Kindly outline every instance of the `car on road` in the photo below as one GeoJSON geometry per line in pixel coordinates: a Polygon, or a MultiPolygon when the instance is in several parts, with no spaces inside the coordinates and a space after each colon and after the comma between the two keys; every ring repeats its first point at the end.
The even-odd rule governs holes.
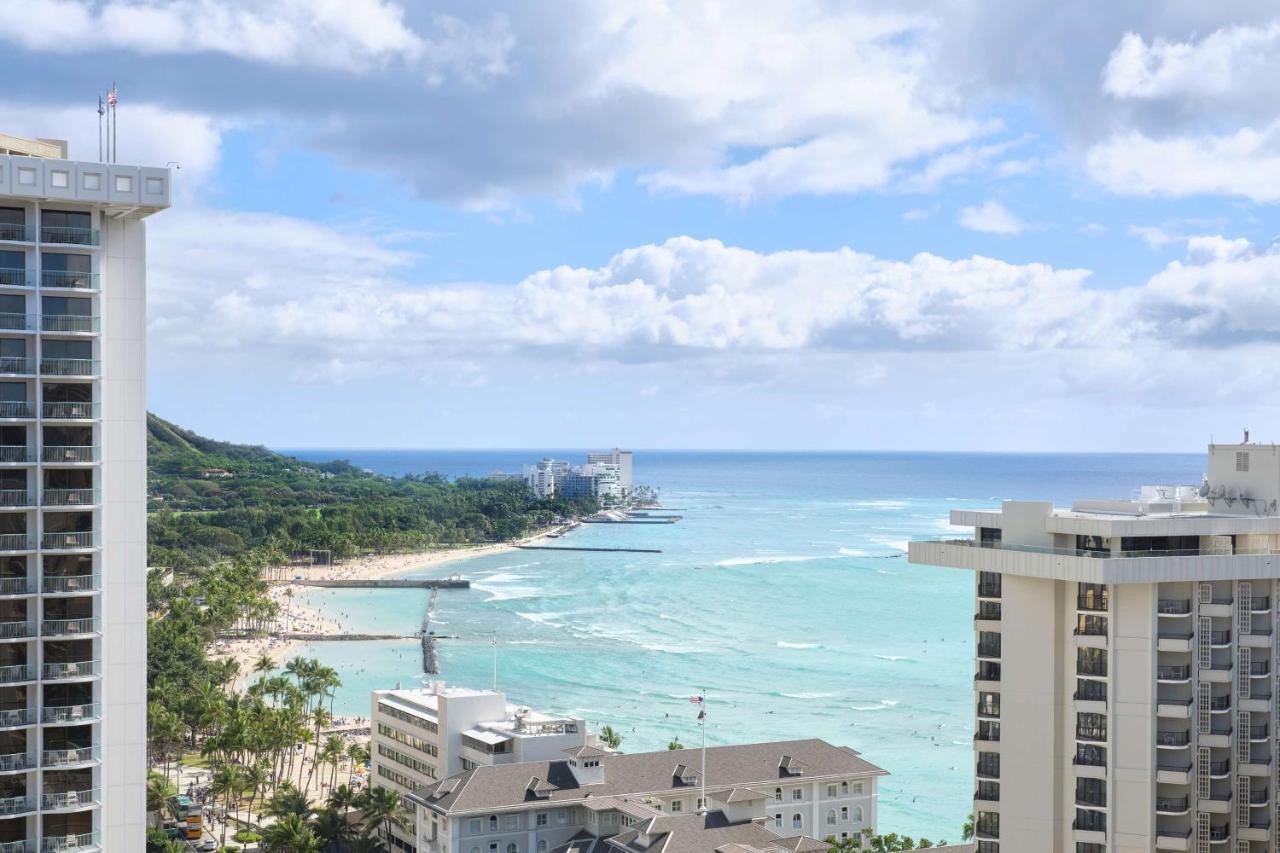
{"type": "Polygon", "coordinates": [[[218,842],[212,837],[207,838],[198,845],[196,849],[202,853],[209,853],[218,849],[218,842]]]}

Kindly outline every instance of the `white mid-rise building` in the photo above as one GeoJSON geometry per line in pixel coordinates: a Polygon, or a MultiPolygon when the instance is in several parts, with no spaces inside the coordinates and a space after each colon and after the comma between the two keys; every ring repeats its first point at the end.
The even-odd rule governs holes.
{"type": "Polygon", "coordinates": [[[169,170],[67,160],[65,142],[0,137],[0,234],[0,851],[137,851],[145,846],[146,628],[145,216],[170,206],[169,170]]]}
{"type": "MultiPolygon", "coordinates": [[[[408,794],[421,790],[434,782],[479,766],[551,759],[566,749],[594,744],[596,738],[587,734],[585,722],[580,718],[547,714],[509,703],[501,691],[468,689],[435,682],[423,688],[373,691],[371,729],[372,783],[408,794]]],[[[402,847],[413,839],[412,831],[396,839],[402,847]]]]}
{"type": "Polygon", "coordinates": [[[566,461],[544,458],[536,464],[523,466],[523,476],[530,489],[538,496],[544,498],[552,498],[558,494],[560,484],[570,470],[570,464],[566,461]]]}
{"type": "Polygon", "coordinates": [[[1154,850],[1247,853],[1280,850],[1280,674],[1276,640],[1276,605],[1280,595],[1280,447],[1247,442],[1210,446],[1205,481],[1201,486],[1145,487],[1133,500],[1079,500],[1066,510],[1047,502],[1007,501],[997,510],[953,510],[950,523],[973,529],[972,539],[910,543],[911,562],[975,570],[975,814],[979,853],[1134,853],[1154,850]]]}
{"type": "Polygon", "coordinates": [[[587,453],[587,464],[600,464],[614,466],[617,470],[618,487],[621,491],[621,497],[629,497],[633,490],[633,451],[615,448],[609,451],[587,453]]]}
{"type": "Polygon", "coordinates": [[[417,853],[642,853],[646,851],[687,851],[691,853],[819,850],[815,839],[860,837],[862,829],[875,826],[878,778],[886,773],[853,750],[812,739],[726,746],[627,754],[609,752],[590,745],[568,749],[554,759],[478,767],[434,784],[409,796],[417,807],[417,853]]]}

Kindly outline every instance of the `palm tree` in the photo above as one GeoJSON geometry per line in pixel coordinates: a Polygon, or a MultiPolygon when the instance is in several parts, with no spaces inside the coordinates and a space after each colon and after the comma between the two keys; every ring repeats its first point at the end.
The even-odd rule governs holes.
{"type": "Polygon", "coordinates": [[[606,724],[599,732],[599,736],[610,750],[617,751],[624,738],[621,734],[614,729],[611,725],[606,724]]]}
{"type": "Polygon", "coordinates": [[[264,830],[263,837],[267,850],[273,853],[318,853],[321,849],[320,843],[303,817],[289,813],[264,830]]]}
{"type": "Polygon", "coordinates": [[[321,760],[330,765],[331,771],[328,786],[331,790],[336,782],[337,769],[341,760],[346,754],[345,743],[339,735],[330,735],[325,740],[318,757],[321,760]]]}
{"type": "Polygon", "coordinates": [[[351,808],[357,802],[358,796],[348,785],[342,785],[331,789],[328,799],[328,806],[335,811],[341,810],[344,831],[349,832],[348,816],[351,808]]]}
{"type": "Polygon", "coordinates": [[[226,846],[226,832],[228,820],[231,814],[231,802],[241,786],[241,780],[238,767],[228,765],[215,765],[209,788],[215,804],[218,797],[222,796],[224,805],[220,846],[226,846]]]}
{"type": "Polygon", "coordinates": [[[370,754],[369,749],[364,745],[353,741],[347,748],[347,753],[351,763],[349,774],[348,784],[353,783],[356,768],[363,765],[370,760],[370,754]]]}
{"type": "Polygon", "coordinates": [[[667,745],[667,749],[672,751],[679,750],[684,748],[678,737],[679,736],[674,736],[667,745]]]}
{"type": "Polygon", "coordinates": [[[343,816],[334,808],[326,807],[318,812],[312,824],[312,828],[318,838],[326,849],[332,846],[337,847],[339,840],[346,836],[347,830],[346,822],[343,816]]]}
{"type": "Polygon", "coordinates": [[[268,674],[278,668],[276,661],[269,655],[264,654],[255,661],[253,668],[253,673],[264,673],[268,674]]]}
{"type": "Polygon", "coordinates": [[[290,782],[286,781],[274,792],[263,811],[265,815],[281,820],[290,815],[295,815],[304,819],[311,816],[313,809],[307,797],[290,782]]]}
{"type": "Polygon", "coordinates": [[[168,799],[177,794],[176,786],[164,775],[148,770],[146,793],[146,811],[150,813],[172,813],[172,806],[168,799]]]}
{"type": "Polygon", "coordinates": [[[383,787],[371,787],[363,793],[360,803],[364,810],[364,818],[365,822],[362,834],[367,837],[373,836],[375,831],[381,831],[383,838],[389,837],[392,827],[404,829],[408,827],[408,812],[398,792],[383,787]]]}
{"type": "Polygon", "coordinates": [[[962,826],[962,841],[969,841],[973,839],[975,835],[974,813],[970,812],[967,816],[962,826]]]}

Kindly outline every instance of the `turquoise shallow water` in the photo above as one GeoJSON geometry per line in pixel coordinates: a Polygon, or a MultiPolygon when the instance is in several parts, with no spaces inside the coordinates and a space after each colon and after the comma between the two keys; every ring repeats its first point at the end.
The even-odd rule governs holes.
{"type": "MultiPolygon", "coordinates": [[[[1202,457],[1137,455],[1006,456],[983,454],[767,454],[637,453],[637,480],[661,486],[664,504],[682,508],[683,521],[673,526],[584,526],[563,544],[660,548],[661,554],[518,552],[454,563],[436,573],[462,572],[474,581],[471,590],[441,592],[436,630],[459,636],[441,643],[442,676],[451,683],[485,687],[493,681],[493,634],[498,634],[498,682],[515,702],[582,715],[596,726],[609,722],[625,734],[624,750],[661,749],[673,736],[692,746],[699,737],[689,693],[705,690],[708,697],[708,742],[720,743],[816,736],[853,747],[892,773],[882,786],[881,830],[957,840],[972,792],[972,578],[965,572],[907,565],[903,552],[907,539],[947,533],[947,512],[958,506],[992,505],[1001,498],[1126,496],[1142,482],[1194,482],[1202,457]]],[[[314,644],[306,651],[338,668],[344,683],[335,703],[340,713],[368,714],[370,689],[420,682],[419,646],[411,642],[314,644]]],[[[453,475],[507,468],[543,452],[294,451],[315,459],[342,457],[386,473],[434,470],[453,475]]],[[[324,590],[308,597],[345,614],[354,631],[413,631],[420,623],[426,592],[324,590]]]]}

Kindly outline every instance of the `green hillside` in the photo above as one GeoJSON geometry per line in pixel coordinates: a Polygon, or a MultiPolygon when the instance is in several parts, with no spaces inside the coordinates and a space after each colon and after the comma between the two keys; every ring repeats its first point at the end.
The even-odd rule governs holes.
{"type": "Polygon", "coordinates": [[[148,422],[149,563],[154,566],[195,567],[226,558],[249,555],[270,563],[310,549],[329,549],[339,558],[367,551],[383,552],[513,539],[550,523],[553,518],[593,510],[594,506],[536,499],[519,481],[447,480],[433,473],[393,478],[365,472],[342,460],[321,463],[305,462],[261,447],[212,440],[149,413],[148,422]]]}

